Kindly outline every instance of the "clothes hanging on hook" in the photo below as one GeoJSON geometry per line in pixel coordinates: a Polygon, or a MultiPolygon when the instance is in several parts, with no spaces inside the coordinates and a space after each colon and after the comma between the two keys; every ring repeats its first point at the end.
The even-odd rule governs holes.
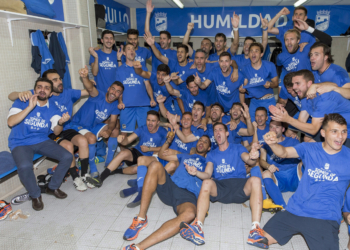
{"type": "Polygon", "coordinates": [[[31,40],[32,46],[36,46],[38,50],[35,48],[33,49],[32,47],[32,63],[31,65],[37,73],[40,72],[41,77],[43,73],[44,72],[49,69],[53,69],[54,60],[46,44],[46,43],[45,39],[41,30],[37,30],[36,32],[31,33],[31,40]],[[38,69],[38,65],[41,65],[40,69],[38,69]],[[39,49],[40,54],[37,53],[39,49]]]}
{"type": "Polygon", "coordinates": [[[58,40],[57,33],[53,31],[49,36],[48,34],[49,46],[49,50],[55,62],[53,65],[53,69],[56,69],[61,78],[63,79],[66,71],[66,58],[64,53],[58,40]]]}

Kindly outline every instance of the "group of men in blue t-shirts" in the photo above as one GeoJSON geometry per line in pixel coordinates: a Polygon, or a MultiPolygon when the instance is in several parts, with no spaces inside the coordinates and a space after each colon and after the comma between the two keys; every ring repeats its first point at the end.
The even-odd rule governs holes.
{"type": "Polygon", "coordinates": [[[240,17],[235,12],[231,19],[233,38],[232,45],[227,48],[227,37],[221,33],[215,35],[215,53],[211,54],[212,44],[210,39],[204,38],[199,49],[195,50],[188,44],[194,25],[189,23],[182,44],[175,50],[171,49],[171,34],[167,31],[160,31],[158,45],[150,32],[149,25],[153,9],[152,2],[147,0],[144,38],[150,48],[139,47],[139,31],[131,28],[127,33],[127,43],[116,52],[112,48],[115,43],[113,32],[106,30],[101,35],[102,49],[89,48],[91,70],[95,80],[89,79],[89,67],[78,70],[85,89],[63,89],[62,80],[55,69],[46,70],[35,82],[34,89],[10,94],[9,98],[14,102],[9,111],[7,123],[12,129],[9,139],[9,147],[18,168],[19,177],[29,193],[33,209],[39,211],[45,207],[32,168],[32,158],[35,153],[45,155],[59,162],[45,192],[63,200],[68,195],[59,189],[65,175],[69,172],[78,191],[85,191],[89,188],[101,187],[109,176],[115,174],[138,175],[128,181],[129,188],[119,191],[122,198],[138,193],[128,207],[140,206],[140,211],[122,238],[132,242],[148,224],[147,212],[155,191],[163,203],[173,207],[176,216],[139,243],[126,246],[125,250],[146,249],[180,232],[181,237],[198,245],[205,244],[204,221],[207,216],[215,216],[215,212],[208,213],[210,202],[241,204],[249,200],[252,224],[246,243],[267,250],[271,244],[285,245],[295,234],[302,234],[310,249],[339,249],[339,231],[342,215],[346,223],[350,224],[350,193],[346,191],[350,183],[350,173],[345,165],[350,159],[350,141],[348,131],[350,124],[350,78],[344,69],[333,63],[330,47],[331,37],[307,24],[307,11],[305,7],[294,8],[292,27],[273,27],[280,16],[291,13],[284,7],[271,21],[261,18],[263,36],[261,44],[251,37],[245,37],[242,54],[238,54],[240,17]],[[276,35],[282,44],[282,51],[277,58],[277,65],[282,67],[281,76],[277,74],[276,65],[262,59],[267,45],[268,33],[276,35]],[[100,174],[95,163],[96,143],[102,140],[108,144],[104,170],[100,174]],[[264,226],[260,227],[262,210],[276,213],[264,226]],[[73,104],[86,96],[87,100],[74,115],[73,104]],[[283,192],[294,192],[287,204],[282,195],[283,192]],[[81,170],[76,165],[76,153],[77,147],[81,170]],[[152,69],[148,70],[146,62],[151,62],[152,69]]]}

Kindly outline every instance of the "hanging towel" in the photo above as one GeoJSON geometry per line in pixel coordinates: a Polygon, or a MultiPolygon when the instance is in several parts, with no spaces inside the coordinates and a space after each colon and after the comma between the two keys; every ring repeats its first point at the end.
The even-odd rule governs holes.
{"type": "Polygon", "coordinates": [[[69,70],[68,63],[70,63],[70,60],[67,49],[62,33],[63,32],[59,32],[58,35],[58,40],[61,47],[65,55],[65,69],[66,71],[64,75],[63,82],[64,89],[70,89],[72,88],[71,83],[70,71],[69,70]]]}
{"type": "MultiPolygon", "coordinates": [[[[47,70],[53,68],[54,60],[46,44],[45,39],[43,35],[41,30],[37,30],[36,32],[31,33],[31,38],[32,46],[37,46],[39,49],[41,57],[41,75],[47,70]]],[[[32,64],[33,66],[34,56],[33,58],[32,64]]]]}
{"type": "Polygon", "coordinates": [[[64,53],[60,45],[58,39],[57,34],[56,32],[52,32],[49,36],[50,36],[49,50],[55,62],[53,65],[53,69],[56,69],[58,73],[62,79],[64,78],[66,63],[66,58],[64,53]]]}

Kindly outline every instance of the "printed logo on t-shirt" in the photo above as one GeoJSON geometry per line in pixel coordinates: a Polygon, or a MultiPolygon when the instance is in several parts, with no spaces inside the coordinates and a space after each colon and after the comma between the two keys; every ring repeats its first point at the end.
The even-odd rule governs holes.
{"type": "Polygon", "coordinates": [[[181,71],[183,72],[179,74],[179,77],[183,76],[185,73],[185,71],[181,71]]]}
{"type": "Polygon", "coordinates": [[[175,107],[173,103],[172,102],[171,107],[172,111],[175,112],[175,107]]]}
{"type": "Polygon", "coordinates": [[[270,158],[271,160],[277,163],[281,162],[281,161],[285,159],[283,158],[281,158],[277,156],[274,154],[272,154],[270,158]]]}
{"type": "Polygon", "coordinates": [[[62,112],[63,112],[68,109],[63,105],[59,105],[57,101],[55,101],[55,103],[58,109],[62,112]]]}
{"type": "Polygon", "coordinates": [[[250,85],[254,85],[259,84],[259,83],[264,81],[264,79],[263,79],[256,74],[255,73],[255,77],[251,78],[249,82],[250,85]]]}
{"type": "Polygon", "coordinates": [[[134,75],[132,74],[130,74],[130,77],[123,81],[124,86],[125,84],[130,86],[138,84],[141,84],[139,80],[137,79],[139,78],[134,78],[134,75]]]}
{"type": "Polygon", "coordinates": [[[153,142],[153,138],[149,138],[151,139],[147,142],[144,142],[143,145],[149,147],[157,147],[155,143],[153,142]]]}
{"type": "Polygon", "coordinates": [[[295,102],[293,103],[301,109],[301,105],[302,107],[301,102],[297,96],[296,96],[293,102],[295,102]]]}
{"type": "Polygon", "coordinates": [[[108,69],[108,70],[112,68],[116,68],[116,64],[112,61],[109,60],[109,57],[106,57],[106,60],[105,60],[100,63],[99,62],[99,66],[105,68],[103,69],[108,69]]]}
{"type": "Polygon", "coordinates": [[[95,110],[95,113],[97,117],[97,119],[104,121],[105,120],[108,118],[107,109],[106,109],[103,111],[95,110]]]}
{"type": "Polygon", "coordinates": [[[217,165],[216,172],[222,175],[224,175],[232,172],[235,171],[235,168],[229,164],[225,162],[225,159],[222,159],[222,163],[219,165],[217,165]]]}
{"type": "Polygon", "coordinates": [[[38,130],[44,128],[48,128],[49,126],[49,125],[45,120],[40,117],[40,112],[37,112],[36,116],[31,117],[27,118],[24,120],[24,124],[29,125],[30,127],[30,129],[38,130]]]}
{"type": "Polygon", "coordinates": [[[298,59],[294,57],[292,58],[292,62],[290,62],[286,68],[287,71],[291,71],[296,69],[299,63],[299,59],[298,59]]]}
{"type": "Polygon", "coordinates": [[[324,165],[324,168],[315,168],[315,170],[309,169],[308,170],[308,174],[311,178],[315,179],[316,182],[323,181],[330,181],[335,182],[333,181],[338,181],[338,178],[334,172],[333,174],[331,170],[329,170],[330,166],[329,162],[324,165]]]}
{"type": "Polygon", "coordinates": [[[196,101],[197,100],[193,100],[193,103],[189,103],[189,108],[192,109],[193,109],[193,106],[196,101]]]}
{"type": "Polygon", "coordinates": [[[154,92],[154,96],[157,97],[162,94],[160,90],[157,91],[159,92],[154,92]]]}
{"type": "Polygon", "coordinates": [[[199,158],[194,159],[190,158],[185,160],[184,159],[184,163],[188,165],[189,166],[193,166],[197,168],[197,169],[201,171],[203,170],[203,166],[201,162],[200,163],[199,158]]]}
{"type": "Polygon", "coordinates": [[[185,143],[183,143],[180,139],[176,138],[175,141],[176,145],[177,143],[178,148],[180,148],[186,151],[187,151],[187,147],[185,143]]]}
{"type": "Polygon", "coordinates": [[[229,94],[231,93],[227,86],[226,87],[226,83],[225,81],[221,84],[223,85],[218,85],[216,88],[219,93],[224,94],[229,94]]]}
{"type": "Polygon", "coordinates": [[[135,60],[140,62],[141,62],[141,63],[145,61],[140,55],[139,57],[136,53],[135,60]]]}

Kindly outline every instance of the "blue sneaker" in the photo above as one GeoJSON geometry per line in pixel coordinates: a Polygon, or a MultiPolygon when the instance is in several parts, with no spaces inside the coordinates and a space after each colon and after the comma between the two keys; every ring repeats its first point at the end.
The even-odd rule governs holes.
{"type": "Polygon", "coordinates": [[[184,222],[181,222],[180,227],[180,234],[182,237],[183,238],[190,241],[196,245],[201,245],[205,244],[204,233],[202,230],[200,225],[198,225],[197,220],[196,218],[195,220],[192,224],[188,224],[184,222]]]}
{"type": "Polygon", "coordinates": [[[264,237],[264,232],[258,225],[257,228],[250,231],[247,242],[249,244],[260,248],[267,249],[269,248],[268,243],[268,241],[266,237],[264,237]]]}
{"type": "Polygon", "coordinates": [[[131,225],[126,231],[124,234],[123,239],[126,240],[130,241],[136,239],[140,231],[144,229],[148,226],[148,224],[147,215],[145,220],[141,220],[137,217],[134,217],[131,225]]]}
{"type": "Polygon", "coordinates": [[[124,250],[141,250],[137,247],[136,246],[135,244],[130,244],[132,245],[127,245],[127,246],[122,249],[124,250]]]}
{"type": "Polygon", "coordinates": [[[127,184],[131,187],[136,187],[137,185],[137,179],[131,179],[127,181],[127,184]]]}

